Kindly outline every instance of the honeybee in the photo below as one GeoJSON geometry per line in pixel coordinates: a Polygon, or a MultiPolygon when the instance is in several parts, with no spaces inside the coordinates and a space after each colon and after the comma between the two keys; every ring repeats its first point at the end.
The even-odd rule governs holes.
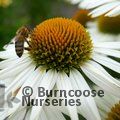
{"type": "Polygon", "coordinates": [[[24,44],[26,41],[29,46],[30,46],[30,45],[27,39],[32,31],[31,29],[26,26],[23,26],[17,30],[16,35],[14,39],[15,45],[15,50],[18,57],[21,57],[23,55],[25,48],[27,50],[29,49],[24,47],[24,44]]]}

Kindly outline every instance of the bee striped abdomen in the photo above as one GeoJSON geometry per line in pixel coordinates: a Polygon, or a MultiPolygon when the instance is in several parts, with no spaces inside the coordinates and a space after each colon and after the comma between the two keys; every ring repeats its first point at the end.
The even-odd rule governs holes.
{"type": "Polygon", "coordinates": [[[15,50],[18,57],[21,57],[23,55],[24,49],[24,41],[16,41],[15,44],[15,50]]]}

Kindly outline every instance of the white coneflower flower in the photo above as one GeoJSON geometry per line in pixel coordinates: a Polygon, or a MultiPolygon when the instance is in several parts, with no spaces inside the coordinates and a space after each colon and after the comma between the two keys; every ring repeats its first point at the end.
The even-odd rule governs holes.
{"type": "MultiPolygon", "coordinates": [[[[83,8],[90,9],[94,9],[90,14],[94,17],[95,17],[105,14],[105,16],[110,16],[111,17],[120,15],[120,1],[118,0],[83,0],[80,4],[79,6],[83,8]]],[[[80,1],[82,0],[78,0],[80,1]]]]}
{"type": "MultiPolygon", "coordinates": [[[[82,91],[86,90],[90,90],[90,88],[83,76],[83,73],[87,75],[88,78],[96,84],[111,93],[120,97],[119,90],[120,92],[120,82],[115,79],[106,72],[101,65],[105,66],[119,73],[120,73],[120,64],[114,60],[113,60],[105,55],[107,54],[114,57],[118,57],[120,54],[120,42],[92,42],[91,38],[90,38],[89,34],[83,26],[77,22],[73,20],[62,18],[56,18],[48,20],[36,26],[30,35],[29,40],[30,47],[28,52],[27,50],[21,58],[17,58],[14,48],[14,44],[7,47],[4,51],[0,52],[0,58],[5,60],[0,63],[0,80],[3,80],[8,86],[6,90],[6,96],[9,92],[13,92],[20,88],[19,92],[17,93],[16,97],[21,100],[22,91],[25,86],[29,86],[33,88],[33,89],[37,89],[38,86],[43,87],[47,90],[51,90],[56,85],[58,90],[82,90],[82,91]]],[[[78,120],[77,109],[79,110],[84,117],[88,120],[101,120],[95,103],[93,97],[84,98],[86,97],[81,97],[81,106],[77,107],[78,106],[66,106],[67,109],[72,120],[78,120]]],[[[36,119],[41,112],[42,106],[33,106],[31,113],[30,120],[36,119]]],[[[9,115],[14,113],[17,109],[21,108],[21,103],[15,104],[13,108],[8,111],[4,111],[4,115],[5,114],[9,115]]],[[[36,94],[31,97],[35,98],[39,98],[37,94],[36,94]]],[[[46,100],[47,96],[40,98],[46,100]]]]}
{"type": "Polygon", "coordinates": [[[120,41],[120,28],[119,30],[120,26],[120,16],[112,17],[99,16],[101,17],[97,18],[95,22],[90,22],[87,24],[88,30],[90,33],[93,40],[108,41],[120,41]]]}
{"type": "MultiPolygon", "coordinates": [[[[120,120],[120,98],[116,97],[112,95],[107,92],[105,92],[105,96],[102,98],[100,98],[96,97],[96,102],[100,112],[101,118],[103,120],[120,120]]],[[[98,87],[95,89],[100,89],[98,87]]]]}

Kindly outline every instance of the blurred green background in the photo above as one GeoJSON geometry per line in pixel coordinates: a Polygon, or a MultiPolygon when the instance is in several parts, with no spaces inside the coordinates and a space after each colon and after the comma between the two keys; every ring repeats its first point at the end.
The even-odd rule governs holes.
{"type": "Polygon", "coordinates": [[[2,47],[7,43],[14,37],[17,30],[17,29],[23,25],[28,25],[32,27],[33,27],[46,19],[54,17],[62,16],[63,17],[71,17],[76,10],[77,8],[77,6],[70,5],[69,3],[62,0],[0,0],[0,50],[2,50],[2,47]],[[12,3],[9,3],[10,2],[12,3]]]}

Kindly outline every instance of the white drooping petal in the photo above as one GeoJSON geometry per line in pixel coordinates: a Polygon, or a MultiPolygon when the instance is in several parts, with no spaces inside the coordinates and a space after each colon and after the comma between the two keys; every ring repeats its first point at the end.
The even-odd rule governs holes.
{"type": "MultiPolygon", "coordinates": [[[[64,104],[63,102],[60,106],[60,104],[57,106],[50,105],[49,109],[51,107],[53,110],[54,108],[56,112],[56,108],[57,109],[63,113],[69,116],[69,112],[67,108],[64,104]]],[[[58,101],[61,99],[65,99],[65,97],[64,96],[60,96],[59,93],[59,91],[57,94],[57,98],[56,96],[49,97],[50,101],[53,101],[51,100],[56,99],[58,101]]],[[[57,85],[55,85],[53,91],[58,91],[58,90],[57,85]]]]}
{"type": "MultiPolygon", "coordinates": [[[[44,88],[45,90],[49,90],[53,89],[54,86],[57,80],[57,76],[58,78],[56,71],[49,70],[40,82],[39,85],[39,86],[44,88]]],[[[44,106],[38,106],[40,105],[36,106],[33,106],[32,109],[31,113],[30,120],[36,119],[37,116],[38,118],[38,116],[41,111],[41,108],[44,106]]],[[[43,99],[43,103],[46,101],[44,100],[48,97],[46,95],[42,97],[39,98],[38,93],[35,98],[36,99],[43,99]]]]}
{"type": "Polygon", "coordinates": [[[19,109],[11,115],[10,115],[8,119],[11,120],[18,120],[19,117],[19,120],[24,120],[26,112],[27,109],[25,108],[21,109],[19,109]]]}
{"type": "Polygon", "coordinates": [[[12,58],[14,57],[1,61],[0,64],[0,69],[3,69],[12,65],[13,66],[14,65],[18,65],[18,63],[26,61],[26,58],[28,61],[28,58],[29,60],[28,55],[24,55],[20,58],[12,58]]]}
{"type": "MultiPolygon", "coordinates": [[[[98,54],[94,54],[93,56],[93,60],[94,60],[103,65],[116,72],[120,73],[120,63],[112,59],[107,57],[107,56],[100,55],[98,54]]],[[[113,54],[114,54],[114,53],[113,52],[113,54]]]]}
{"type": "Polygon", "coordinates": [[[120,42],[95,42],[94,45],[95,48],[106,48],[113,49],[120,50],[120,42]]]}
{"type": "MultiPolygon", "coordinates": [[[[34,120],[49,120],[47,117],[46,113],[43,108],[41,108],[41,112],[39,114],[34,120]]],[[[29,116],[31,116],[30,114],[29,116]]]]}
{"type": "Polygon", "coordinates": [[[47,116],[48,120],[66,120],[62,113],[61,113],[57,107],[53,106],[46,106],[45,105],[44,110],[47,116]]]}
{"type": "Polygon", "coordinates": [[[120,81],[112,77],[101,65],[95,62],[90,60],[89,63],[95,67],[96,67],[103,72],[106,76],[110,78],[111,82],[112,82],[118,85],[119,87],[120,85],[120,81]]]}
{"type": "Polygon", "coordinates": [[[29,120],[30,118],[31,111],[31,107],[29,108],[28,106],[26,113],[24,120],[29,120]]]}
{"type": "Polygon", "coordinates": [[[0,112],[0,119],[3,120],[8,117],[8,110],[5,109],[4,111],[0,112]]]}
{"type": "Polygon", "coordinates": [[[118,0],[84,0],[80,3],[79,7],[89,9],[95,9],[89,14],[92,14],[93,17],[96,17],[101,15],[104,14],[107,16],[110,16],[111,17],[120,15],[120,1],[118,0]]]}
{"type": "Polygon", "coordinates": [[[112,56],[115,57],[120,58],[120,51],[116,50],[109,49],[101,48],[95,48],[94,51],[98,53],[100,53],[106,55],[112,56]]]}
{"type": "Polygon", "coordinates": [[[0,69],[3,69],[10,66],[10,65],[14,64],[15,61],[16,63],[16,59],[12,58],[10,59],[8,59],[0,62],[0,69]]]}
{"type": "Polygon", "coordinates": [[[18,56],[16,54],[15,50],[13,46],[10,46],[10,48],[5,50],[6,51],[0,51],[0,58],[3,59],[14,58],[18,58],[18,56]]]}
{"type": "Polygon", "coordinates": [[[115,17],[117,16],[120,15],[120,6],[117,6],[117,7],[112,10],[112,11],[109,12],[104,16],[115,17]]]}
{"type": "Polygon", "coordinates": [[[115,1],[113,0],[101,0],[103,1],[99,0],[91,0],[93,1],[89,0],[83,0],[83,1],[80,5],[81,7],[91,9],[95,7],[97,7],[101,5],[107,3],[115,1]]]}
{"type": "MultiPolygon", "coordinates": [[[[20,88],[23,83],[25,82],[32,72],[31,67],[28,68],[19,74],[15,79],[16,80],[12,80],[14,81],[9,84],[11,85],[8,85],[5,91],[6,96],[11,92],[16,90],[16,89],[20,88]]],[[[33,69],[33,71],[34,71],[34,70],[33,69]]]]}
{"type": "Polygon", "coordinates": [[[15,50],[15,41],[14,43],[15,39],[14,38],[10,41],[13,41],[13,44],[9,44],[9,43],[3,46],[3,49],[7,51],[14,50],[15,50]]]}
{"type": "MultiPolygon", "coordinates": [[[[81,102],[81,106],[77,109],[80,109],[80,114],[81,112],[83,116],[87,118],[85,119],[93,120],[93,119],[97,120],[101,120],[95,103],[94,98],[90,97],[86,97],[82,96],[80,98],[81,102]]],[[[74,69],[75,70],[71,71],[70,76],[71,80],[70,78],[71,85],[72,84],[76,90],[80,90],[83,91],[87,90],[91,91],[91,90],[87,83],[83,77],[78,71],[74,69]]]]}
{"type": "MultiPolygon", "coordinates": [[[[57,75],[59,75],[57,83],[57,88],[60,90],[66,90],[68,93],[69,90],[73,90],[73,88],[72,84],[71,84],[68,76],[64,73],[60,73],[57,75]]],[[[66,107],[68,110],[69,114],[71,118],[71,120],[78,120],[77,110],[76,106],[72,106],[68,105],[66,107]]],[[[71,99],[72,98],[69,96],[67,96],[67,100],[71,99]]],[[[72,99],[76,99],[74,97],[72,99]]],[[[63,99],[65,99],[64,97],[63,99]]]]}
{"type": "Polygon", "coordinates": [[[4,69],[0,71],[0,80],[2,80],[6,78],[7,78],[18,75],[19,73],[25,69],[31,64],[31,60],[26,58],[25,60],[22,60],[15,64],[11,65],[8,67],[7,67],[4,69]]]}
{"type": "Polygon", "coordinates": [[[102,71],[98,68],[95,67],[97,66],[94,66],[88,62],[82,67],[81,68],[86,75],[87,75],[89,79],[102,88],[107,91],[111,92],[112,94],[117,96],[120,97],[119,90],[120,92],[120,86],[114,82],[107,76],[105,75],[103,71],[102,71]]]}
{"type": "Polygon", "coordinates": [[[104,14],[109,11],[115,8],[116,7],[118,7],[120,2],[116,2],[114,3],[113,1],[112,3],[106,4],[99,7],[94,10],[89,14],[93,16],[91,17],[97,17],[103,14],[104,14]]]}

